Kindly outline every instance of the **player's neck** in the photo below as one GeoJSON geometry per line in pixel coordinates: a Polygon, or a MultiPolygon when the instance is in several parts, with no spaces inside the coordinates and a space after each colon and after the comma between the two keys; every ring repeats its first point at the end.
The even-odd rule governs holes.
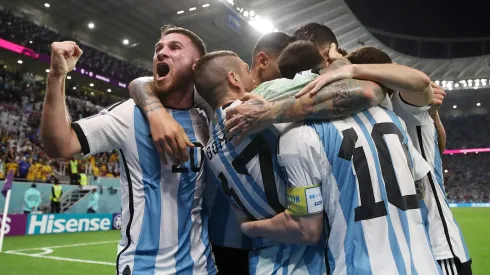
{"type": "Polygon", "coordinates": [[[168,108],[181,109],[187,109],[191,108],[194,104],[194,85],[189,85],[189,86],[176,89],[161,97],[160,98],[163,105],[168,108]]]}
{"type": "Polygon", "coordinates": [[[236,90],[230,90],[230,89],[221,97],[216,106],[212,106],[215,112],[217,109],[230,104],[242,97],[244,93],[235,91],[236,90]]]}

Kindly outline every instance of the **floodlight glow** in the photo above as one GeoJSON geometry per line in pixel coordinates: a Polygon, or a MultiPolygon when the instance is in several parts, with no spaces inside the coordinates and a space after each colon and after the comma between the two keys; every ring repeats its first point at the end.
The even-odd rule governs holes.
{"type": "Polygon", "coordinates": [[[457,107],[457,105],[453,105],[453,108],[456,109],[457,107]]]}
{"type": "Polygon", "coordinates": [[[196,7],[193,7],[189,9],[189,11],[193,11],[196,10],[196,7]]]}
{"type": "Polygon", "coordinates": [[[108,91],[110,94],[111,90],[112,89],[107,89],[107,93],[108,91]]]}
{"type": "Polygon", "coordinates": [[[70,80],[71,78],[71,76],[67,76],[67,79],[70,80]]]}
{"type": "Polygon", "coordinates": [[[205,4],[201,6],[204,8],[209,7],[211,5],[209,4],[205,4]]]}
{"type": "Polygon", "coordinates": [[[95,85],[92,83],[90,83],[90,87],[93,87],[95,85]]]}
{"type": "Polygon", "coordinates": [[[438,79],[437,81],[436,79],[435,84],[440,85],[440,81],[438,79]]]}
{"type": "Polygon", "coordinates": [[[95,27],[94,23],[91,22],[88,24],[88,28],[93,29],[95,27]]]}
{"type": "Polygon", "coordinates": [[[48,73],[51,71],[48,69],[45,70],[47,74],[48,73]]]}
{"type": "Polygon", "coordinates": [[[178,14],[183,14],[184,12],[185,11],[181,10],[176,13],[178,14]]]}
{"type": "Polygon", "coordinates": [[[265,19],[260,19],[256,20],[251,20],[250,19],[249,24],[258,31],[262,33],[267,33],[271,32],[275,29],[271,22],[269,20],[265,19]]]}
{"type": "Polygon", "coordinates": [[[44,5],[47,9],[48,7],[49,9],[50,5],[49,3],[45,3],[44,5]]]}
{"type": "Polygon", "coordinates": [[[479,106],[477,107],[481,106],[481,103],[477,103],[476,106],[479,106]]]}
{"type": "Polygon", "coordinates": [[[458,88],[459,86],[458,82],[456,85],[455,83],[455,87],[458,88]]]}
{"type": "Polygon", "coordinates": [[[124,45],[128,45],[129,44],[129,40],[128,39],[124,39],[123,42],[124,45]]]}
{"type": "Polygon", "coordinates": [[[244,14],[245,17],[248,17],[249,13],[248,11],[245,11],[244,14]]]}
{"type": "Polygon", "coordinates": [[[19,64],[23,64],[23,61],[22,60],[18,60],[17,63],[19,64]]]}

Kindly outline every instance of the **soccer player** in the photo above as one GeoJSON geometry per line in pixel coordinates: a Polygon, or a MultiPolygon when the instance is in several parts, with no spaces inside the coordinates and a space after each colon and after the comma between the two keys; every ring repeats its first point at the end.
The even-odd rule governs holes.
{"type": "MultiPolygon", "coordinates": [[[[329,274],[393,274],[417,273],[422,274],[443,274],[432,255],[429,242],[426,236],[416,192],[415,182],[423,179],[429,170],[429,166],[417,152],[413,146],[402,121],[392,112],[380,107],[373,107],[350,117],[331,121],[310,123],[284,131],[279,141],[279,163],[284,171],[283,176],[289,187],[321,184],[327,221],[329,274]]],[[[272,219],[245,223],[241,226],[247,234],[294,242],[298,226],[294,219],[286,219],[284,215],[277,215],[272,219]]],[[[422,73],[407,68],[403,71],[400,65],[389,65],[383,68],[392,72],[391,77],[393,81],[389,86],[406,86],[406,90],[410,90],[410,84],[419,82],[417,76],[424,77],[422,73]],[[408,70],[411,74],[409,78],[405,77],[408,70]]],[[[288,210],[298,207],[314,207],[319,200],[316,195],[305,192],[297,194],[295,200],[289,200],[288,210]]],[[[310,68],[322,66],[323,59],[312,45],[308,50],[313,54],[317,54],[317,62],[310,64],[310,68]]],[[[291,44],[282,54],[287,55],[289,48],[298,46],[291,44]]]]}
{"type": "MultiPolygon", "coordinates": [[[[441,155],[445,149],[445,131],[439,116],[438,110],[445,96],[444,89],[432,82],[432,87],[434,91],[434,97],[431,105],[417,105],[412,103],[406,95],[396,91],[390,96],[393,103],[393,111],[405,121],[409,135],[414,142],[414,146],[421,154],[431,167],[425,187],[426,195],[421,203],[421,207],[424,220],[430,239],[433,253],[445,273],[450,275],[463,274],[472,274],[471,267],[471,261],[462,233],[449,207],[444,186],[441,155]]],[[[363,47],[349,54],[348,58],[353,63],[369,60],[370,63],[392,63],[391,58],[381,50],[371,47],[363,47]]]]}
{"type": "MultiPolygon", "coordinates": [[[[254,219],[263,219],[284,211],[286,196],[284,184],[280,182],[279,171],[274,164],[277,145],[277,137],[285,126],[278,125],[246,140],[238,145],[226,139],[224,128],[224,118],[226,110],[237,99],[253,89],[253,81],[248,71],[248,66],[233,53],[224,51],[212,53],[202,57],[195,65],[195,84],[197,90],[216,112],[212,127],[212,138],[206,147],[206,156],[212,173],[223,190],[230,198],[235,209],[239,210],[243,220],[254,219]]],[[[254,239],[254,248],[262,248],[252,252],[250,258],[250,274],[269,274],[274,272],[319,274],[322,270],[324,264],[323,253],[323,243],[317,243],[321,233],[322,216],[313,211],[301,213],[306,217],[297,216],[303,226],[302,243],[307,244],[316,244],[311,246],[278,245],[267,240],[254,239]]],[[[293,112],[299,115],[294,119],[301,119],[313,114],[323,102],[306,98],[292,105],[290,109],[300,109],[304,112],[293,112]]],[[[331,89],[325,89],[324,93],[360,94],[361,88],[378,87],[379,91],[374,92],[374,89],[365,93],[382,93],[381,89],[372,82],[364,86],[358,84],[354,92],[350,91],[345,86],[343,90],[335,86],[331,89]]],[[[331,97],[322,95],[327,104],[348,110],[371,104],[371,97],[367,100],[357,97],[357,103],[353,104],[349,101],[347,106],[331,102],[331,97]]],[[[282,80],[274,80],[275,86],[266,81],[255,90],[264,87],[274,90],[281,87],[282,80]]],[[[333,112],[319,114],[323,116],[336,116],[333,112]]],[[[317,211],[321,211],[321,203],[317,211]]]]}
{"type": "Polygon", "coordinates": [[[118,149],[121,161],[122,211],[122,239],[118,246],[117,267],[117,274],[217,274],[207,234],[207,221],[201,214],[203,183],[203,146],[208,138],[207,118],[194,106],[193,97],[192,64],[206,52],[204,44],[199,37],[187,29],[175,27],[162,28],[161,36],[155,47],[153,62],[153,70],[155,91],[168,113],[177,122],[194,146],[189,152],[190,161],[172,164],[162,164],[157,151],[151,139],[149,126],[143,112],[130,100],[117,103],[103,110],[97,115],[71,123],[66,116],[66,108],[64,102],[64,83],[67,73],[73,69],[83,51],[72,41],[52,43],[51,66],[42,117],[41,128],[46,153],[52,157],[69,157],[81,152],[86,155],[118,149]]]}
{"type": "MultiPolygon", "coordinates": [[[[248,274],[248,252],[252,247],[251,240],[241,232],[235,213],[231,208],[225,194],[214,184],[206,184],[204,194],[204,209],[209,218],[209,227],[210,241],[213,246],[213,251],[218,268],[221,274],[248,274]]],[[[164,159],[169,156],[174,161],[180,161],[186,158],[187,150],[185,146],[187,138],[178,124],[163,110],[159,107],[160,103],[151,86],[151,79],[143,77],[132,81],[130,88],[130,94],[138,106],[144,110],[151,125],[152,137],[164,159]]],[[[273,32],[262,35],[258,40],[253,51],[251,74],[257,85],[279,77],[279,70],[277,66],[277,60],[281,52],[290,42],[291,38],[288,34],[281,32],[273,32]]],[[[209,105],[196,92],[195,97],[195,103],[206,111],[209,117],[213,117],[214,113],[210,109],[209,105]]]]}

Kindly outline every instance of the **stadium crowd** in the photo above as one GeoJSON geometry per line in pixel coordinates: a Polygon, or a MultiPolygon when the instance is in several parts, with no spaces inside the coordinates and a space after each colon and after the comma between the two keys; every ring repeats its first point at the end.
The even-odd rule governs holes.
{"type": "MultiPolygon", "coordinates": [[[[34,75],[28,72],[22,73],[18,71],[10,72],[4,66],[0,64],[0,179],[3,179],[10,170],[14,170],[16,178],[21,179],[44,182],[49,180],[52,175],[61,175],[68,174],[70,169],[63,169],[69,165],[69,160],[57,159],[49,159],[45,154],[40,141],[39,132],[40,118],[45,86],[43,81],[35,81],[34,75]]],[[[80,88],[75,90],[69,89],[67,100],[68,109],[72,118],[77,119],[95,114],[101,109],[100,105],[108,105],[116,99],[102,94],[96,95],[90,89],[80,88]]],[[[119,176],[117,152],[99,154],[78,162],[78,171],[85,171],[92,175],[110,177],[119,176]]]]}
{"type": "Polygon", "coordinates": [[[33,50],[38,53],[46,54],[50,54],[50,44],[54,41],[61,41],[68,40],[77,41],[79,45],[83,45],[84,59],[79,61],[79,66],[83,68],[91,70],[102,75],[112,77],[129,83],[132,80],[137,77],[152,74],[148,70],[138,67],[124,60],[116,58],[94,48],[79,42],[76,37],[72,37],[64,36],[44,26],[38,25],[15,15],[9,10],[0,10],[0,37],[7,40],[24,46],[33,50]]]}

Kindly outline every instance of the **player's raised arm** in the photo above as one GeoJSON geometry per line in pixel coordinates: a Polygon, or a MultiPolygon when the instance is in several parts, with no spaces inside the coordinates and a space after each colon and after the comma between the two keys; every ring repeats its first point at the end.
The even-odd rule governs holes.
{"type": "Polygon", "coordinates": [[[141,77],[132,81],[129,86],[130,95],[133,99],[138,107],[143,110],[150,124],[150,128],[153,140],[164,164],[167,164],[167,156],[175,163],[179,161],[183,162],[187,162],[189,157],[187,148],[195,146],[190,141],[184,130],[171,116],[166,110],[154,90],[153,77],[141,77]]]}
{"type": "Polygon", "coordinates": [[[48,156],[58,158],[71,156],[81,151],[81,146],[74,131],[70,125],[70,119],[65,104],[65,79],[67,74],[72,71],[83,52],[75,42],[69,41],[63,42],[54,42],[51,46],[51,57],[50,72],[48,73],[46,93],[42,112],[41,127],[41,134],[45,151],[48,156]]]}
{"type": "Polygon", "coordinates": [[[297,99],[293,96],[283,100],[275,102],[269,102],[258,96],[249,94],[240,99],[245,103],[232,108],[227,111],[227,119],[226,126],[231,136],[239,133],[242,137],[264,129],[274,123],[278,123],[299,121],[307,119],[329,119],[343,117],[347,115],[356,113],[378,104],[384,99],[385,93],[379,84],[369,81],[363,81],[352,79],[345,79],[334,82],[320,90],[314,95],[305,94],[297,99]]]}
{"type": "Polygon", "coordinates": [[[438,137],[438,143],[439,151],[441,155],[444,153],[446,146],[446,134],[445,129],[440,118],[438,111],[443,101],[446,94],[443,88],[438,85],[434,83],[431,83],[434,93],[434,95],[429,113],[434,122],[434,125],[436,129],[438,137]]]}

